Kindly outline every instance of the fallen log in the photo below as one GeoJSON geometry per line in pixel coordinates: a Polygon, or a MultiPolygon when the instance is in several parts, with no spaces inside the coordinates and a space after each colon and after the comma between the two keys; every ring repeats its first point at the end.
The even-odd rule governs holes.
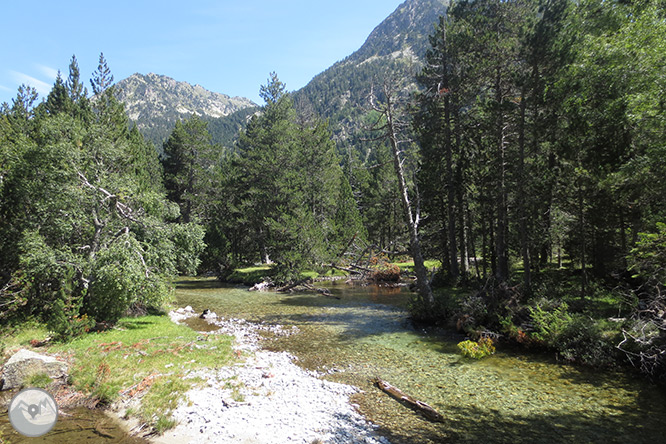
{"type": "Polygon", "coordinates": [[[288,292],[292,291],[295,287],[308,283],[312,279],[308,277],[306,278],[292,282],[284,286],[277,289],[278,292],[288,292]]]}
{"type": "Polygon", "coordinates": [[[425,403],[416,399],[393,386],[387,382],[377,377],[373,381],[378,388],[388,394],[395,399],[422,414],[427,419],[434,422],[444,422],[444,417],[432,407],[425,403]]]}
{"type": "Polygon", "coordinates": [[[333,295],[327,288],[315,287],[307,283],[302,286],[312,291],[314,291],[327,297],[332,298],[339,300],[341,299],[340,297],[336,296],[333,295]]]}
{"type": "Polygon", "coordinates": [[[360,266],[355,264],[351,264],[350,267],[354,269],[360,270],[367,273],[373,273],[373,270],[369,269],[370,268],[362,267],[360,266]]]}
{"type": "Polygon", "coordinates": [[[334,264],[331,264],[330,267],[338,270],[343,271],[347,273],[352,274],[363,275],[364,273],[360,271],[349,268],[346,268],[338,266],[334,264]]]}

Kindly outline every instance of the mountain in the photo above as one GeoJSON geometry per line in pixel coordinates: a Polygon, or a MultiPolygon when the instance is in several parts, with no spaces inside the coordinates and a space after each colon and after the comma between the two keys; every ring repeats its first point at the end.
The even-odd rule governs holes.
{"type": "MultiPolygon", "coordinates": [[[[355,52],[316,76],[303,88],[293,93],[296,105],[305,111],[311,111],[328,120],[341,151],[345,151],[347,146],[353,145],[363,154],[365,148],[360,136],[361,123],[368,111],[367,99],[373,83],[389,77],[407,79],[407,88],[413,87],[413,79],[421,66],[423,57],[429,46],[428,36],[432,34],[440,16],[446,13],[448,0],[407,0],[371,32],[364,44],[355,52]]],[[[159,148],[169,135],[177,119],[186,117],[196,113],[209,122],[209,130],[214,142],[230,148],[240,129],[244,127],[250,115],[256,113],[257,105],[245,98],[233,97],[208,91],[203,88],[155,74],[135,74],[115,85],[119,98],[125,103],[128,115],[138,126],[141,132],[159,148]]]]}
{"type": "Polygon", "coordinates": [[[336,63],[315,77],[303,88],[294,93],[296,103],[306,109],[310,108],[322,117],[328,119],[331,127],[339,143],[356,145],[355,136],[359,131],[359,126],[368,108],[368,98],[373,82],[380,82],[386,78],[407,79],[406,88],[414,85],[412,80],[422,65],[423,58],[430,45],[429,37],[434,31],[440,16],[446,14],[448,0],[407,0],[373,30],[361,48],[343,60],[336,63]]]}
{"type": "Polygon", "coordinates": [[[124,103],[129,118],[136,124],[143,135],[160,147],[169,135],[176,121],[196,114],[209,122],[209,129],[216,143],[227,144],[231,132],[236,131],[243,126],[247,116],[253,113],[257,105],[247,98],[230,96],[209,91],[200,86],[178,81],[166,76],[150,73],[146,75],[136,73],[118,82],[115,87],[118,99],[124,103]]]}

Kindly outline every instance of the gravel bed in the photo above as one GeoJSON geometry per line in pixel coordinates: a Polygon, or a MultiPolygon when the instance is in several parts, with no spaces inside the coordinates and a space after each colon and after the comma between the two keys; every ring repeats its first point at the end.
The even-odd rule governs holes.
{"type": "MultiPolygon", "coordinates": [[[[220,328],[219,332],[232,335],[236,338],[234,346],[235,350],[252,351],[251,356],[243,363],[217,369],[208,369],[192,372],[187,377],[203,379],[206,383],[188,392],[185,400],[174,412],[173,416],[179,424],[162,436],[151,439],[157,443],[304,443],[349,443],[390,444],[387,439],[376,434],[376,426],[365,420],[350,402],[349,396],[358,391],[355,387],[319,379],[317,374],[303,369],[295,364],[295,357],[285,352],[262,351],[259,343],[261,331],[269,331],[276,335],[297,334],[298,328],[288,329],[236,319],[222,319],[211,315],[208,320],[220,328]]],[[[169,314],[176,323],[196,314],[186,309],[179,309],[169,314]]]]}

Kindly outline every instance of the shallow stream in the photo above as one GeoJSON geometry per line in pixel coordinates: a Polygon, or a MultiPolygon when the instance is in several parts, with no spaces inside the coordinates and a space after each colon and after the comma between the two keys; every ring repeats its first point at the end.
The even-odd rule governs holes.
{"type": "MultiPolygon", "coordinates": [[[[593,371],[561,364],[549,357],[500,348],[494,356],[478,361],[465,360],[458,354],[456,344],[465,338],[447,331],[417,329],[409,321],[405,309],[411,295],[406,289],[349,286],[343,283],[325,283],[336,299],[313,293],[278,294],[271,292],[248,292],[247,288],[223,285],[212,279],[188,279],[179,281],[176,296],[178,306],[190,305],[200,312],[207,308],[223,316],[297,327],[301,333],[279,338],[267,338],[264,345],[270,349],[289,352],[296,356],[300,365],[324,374],[326,379],[355,385],[363,391],[352,398],[362,414],[379,426],[379,432],[393,443],[639,443],[653,444],[666,442],[666,392],[626,373],[593,371]],[[377,389],[371,383],[372,377],[380,377],[414,397],[431,405],[445,417],[445,423],[432,423],[377,389]]],[[[103,413],[82,409],[57,422],[56,432],[39,439],[22,438],[12,431],[5,414],[0,420],[0,441],[58,443],[80,441],[114,443],[146,442],[129,437],[103,413]]],[[[194,317],[191,327],[204,328],[208,325],[194,317]]]]}
{"type": "Polygon", "coordinates": [[[248,292],[246,288],[220,285],[215,280],[181,280],[176,293],[179,306],[191,305],[198,311],[208,308],[227,318],[232,317],[298,327],[299,334],[267,341],[267,348],[293,353],[301,366],[326,374],[325,378],[354,385],[363,390],[353,400],[365,416],[380,426],[379,432],[395,443],[460,442],[483,443],[649,443],[666,442],[666,393],[661,389],[624,373],[594,371],[561,364],[548,356],[529,354],[500,348],[494,356],[478,361],[464,360],[457,352],[456,344],[465,338],[449,332],[416,329],[410,322],[404,309],[412,294],[405,289],[366,287],[353,287],[343,283],[324,283],[339,300],[314,293],[277,294],[272,292],[248,292]],[[372,386],[371,379],[376,375],[416,398],[429,404],[445,416],[445,423],[431,423],[372,386]]]}

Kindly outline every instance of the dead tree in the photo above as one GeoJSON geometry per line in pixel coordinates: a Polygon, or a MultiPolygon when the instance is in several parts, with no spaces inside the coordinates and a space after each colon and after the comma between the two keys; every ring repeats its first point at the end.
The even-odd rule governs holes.
{"type": "Polygon", "coordinates": [[[404,160],[400,147],[401,141],[399,140],[400,126],[397,120],[397,104],[395,94],[395,89],[390,82],[385,81],[382,90],[384,103],[376,103],[373,90],[370,96],[371,106],[383,117],[372,129],[381,133],[375,140],[388,140],[392,153],[395,171],[397,175],[404,215],[409,231],[411,256],[414,262],[414,269],[417,279],[417,290],[422,301],[429,307],[434,306],[434,299],[423,257],[419,238],[418,229],[420,221],[420,206],[418,200],[415,209],[412,205],[404,171],[404,160]]]}

